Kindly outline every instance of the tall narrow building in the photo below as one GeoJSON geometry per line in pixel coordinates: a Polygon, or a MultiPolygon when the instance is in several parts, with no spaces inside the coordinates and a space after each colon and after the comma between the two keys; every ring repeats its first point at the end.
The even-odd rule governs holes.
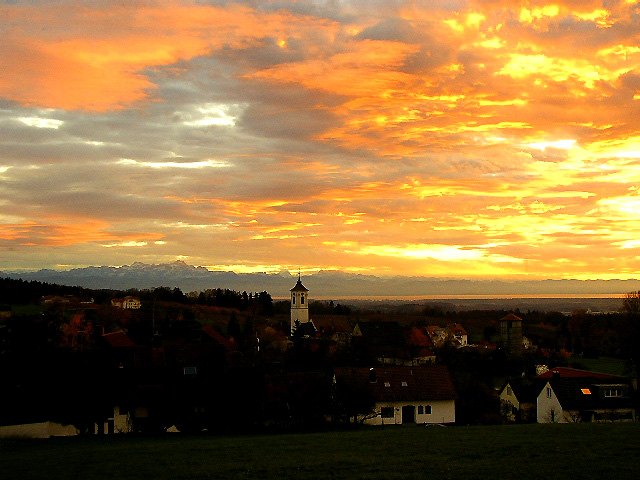
{"type": "Polygon", "coordinates": [[[522,319],[519,317],[511,313],[500,320],[501,336],[502,343],[504,348],[508,354],[516,356],[521,354],[522,348],[522,319]]]}
{"type": "Polygon", "coordinates": [[[292,334],[295,328],[296,321],[302,324],[309,322],[308,295],[309,290],[302,284],[299,273],[296,285],[290,290],[291,294],[291,332],[292,334]]]}

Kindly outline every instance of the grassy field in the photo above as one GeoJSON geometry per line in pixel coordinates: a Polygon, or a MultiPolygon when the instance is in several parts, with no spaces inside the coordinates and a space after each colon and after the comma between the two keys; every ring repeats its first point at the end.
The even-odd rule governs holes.
{"type": "Polygon", "coordinates": [[[629,375],[628,366],[624,360],[615,358],[605,357],[601,357],[597,359],[583,358],[579,358],[578,362],[586,366],[589,370],[597,372],[606,373],[613,375],[629,375]]]}
{"type": "Polygon", "coordinates": [[[489,479],[494,478],[523,480],[544,478],[561,479],[637,479],[640,473],[640,424],[524,425],[481,427],[431,427],[405,426],[322,433],[240,436],[185,436],[174,434],[153,438],[131,437],[56,438],[47,440],[8,439],[0,441],[0,478],[25,480],[36,479],[303,479],[489,479]]]}

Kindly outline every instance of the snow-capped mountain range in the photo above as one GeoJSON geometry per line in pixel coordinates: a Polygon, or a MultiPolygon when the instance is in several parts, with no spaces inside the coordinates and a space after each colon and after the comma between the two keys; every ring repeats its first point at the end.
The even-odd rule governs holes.
{"type": "MultiPolygon", "coordinates": [[[[620,295],[640,289],[640,280],[529,280],[517,281],[495,280],[468,280],[402,276],[384,277],[371,275],[351,274],[338,271],[320,271],[302,277],[303,282],[315,298],[376,297],[389,298],[399,296],[408,296],[493,295],[620,295]]],[[[76,285],[88,288],[125,290],[131,288],[179,287],[184,293],[212,288],[226,288],[238,291],[256,292],[267,291],[275,298],[286,298],[297,280],[297,275],[286,271],[272,274],[264,273],[238,273],[227,271],[211,271],[204,267],[193,266],[181,261],[163,264],[147,264],[139,262],[119,267],[105,266],[96,266],[66,270],[45,269],[32,272],[0,272],[0,276],[67,285],[76,285]]]]}

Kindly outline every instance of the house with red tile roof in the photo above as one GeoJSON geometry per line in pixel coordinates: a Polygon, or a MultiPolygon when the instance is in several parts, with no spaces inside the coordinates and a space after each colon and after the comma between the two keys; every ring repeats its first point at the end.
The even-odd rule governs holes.
{"type": "Polygon", "coordinates": [[[360,419],[364,424],[379,425],[404,424],[446,424],[455,422],[455,402],[457,395],[448,369],[442,365],[426,365],[414,367],[403,366],[359,367],[339,367],[334,369],[334,381],[336,385],[345,384],[369,394],[375,401],[374,411],[369,415],[361,415],[360,419]]]}
{"type": "Polygon", "coordinates": [[[404,331],[407,343],[411,352],[412,362],[415,365],[421,365],[435,363],[436,357],[433,351],[433,343],[425,327],[413,327],[404,331]]]}
{"type": "Polygon", "coordinates": [[[135,347],[136,345],[126,334],[124,331],[115,331],[117,332],[106,333],[102,335],[103,340],[104,340],[112,347],[135,347]]]}
{"type": "Polygon", "coordinates": [[[446,326],[445,329],[447,336],[452,342],[456,347],[463,347],[468,345],[468,336],[467,332],[464,328],[461,323],[454,323],[446,326]]]}

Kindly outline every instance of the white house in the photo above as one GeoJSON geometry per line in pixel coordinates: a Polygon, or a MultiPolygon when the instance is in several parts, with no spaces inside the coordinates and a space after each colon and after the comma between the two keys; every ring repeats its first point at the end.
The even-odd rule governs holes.
{"type": "Polygon", "coordinates": [[[634,421],[636,417],[636,411],[630,394],[631,386],[628,380],[623,377],[583,377],[567,378],[555,377],[547,381],[537,397],[537,423],[609,422],[614,421],[619,422],[634,421]]]}
{"type": "Polygon", "coordinates": [[[538,395],[536,400],[537,412],[537,423],[564,423],[568,422],[556,393],[550,383],[551,382],[547,382],[538,395]]]}
{"type": "Polygon", "coordinates": [[[115,298],[111,300],[112,306],[123,309],[141,309],[141,303],[139,297],[127,296],[123,298],[115,298]]]}
{"type": "Polygon", "coordinates": [[[367,415],[361,415],[359,419],[365,424],[376,425],[407,424],[446,424],[455,422],[455,406],[456,392],[448,369],[441,365],[416,366],[387,366],[371,368],[363,367],[341,367],[334,370],[336,384],[343,382],[370,393],[375,401],[374,411],[367,415]]]}

